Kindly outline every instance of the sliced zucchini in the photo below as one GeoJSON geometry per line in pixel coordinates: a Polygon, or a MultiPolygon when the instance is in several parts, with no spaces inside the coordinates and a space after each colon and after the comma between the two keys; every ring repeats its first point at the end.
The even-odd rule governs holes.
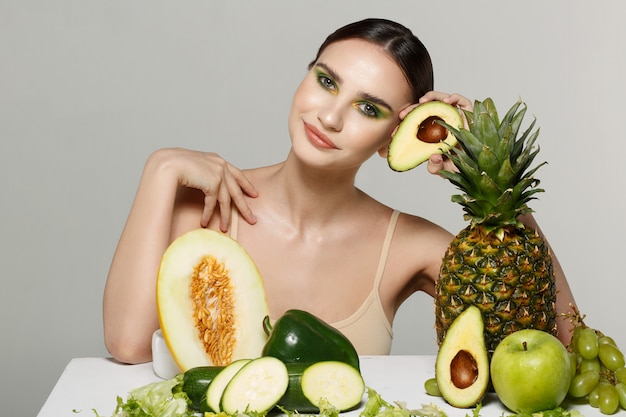
{"type": "Polygon", "coordinates": [[[225,367],[223,366],[199,366],[187,370],[183,375],[183,380],[182,389],[187,395],[191,402],[190,407],[194,410],[202,412],[211,411],[206,402],[207,391],[208,387],[213,380],[225,367]]]}
{"type": "Polygon", "coordinates": [[[241,359],[232,362],[226,366],[223,370],[216,375],[213,380],[208,386],[206,393],[206,403],[209,409],[217,413],[221,412],[220,405],[221,398],[225,388],[229,383],[234,375],[245,365],[251,361],[250,359],[241,359]]]}
{"type": "Polygon", "coordinates": [[[310,403],[319,408],[323,400],[325,400],[341,412],[354,408],[361,403],[365,390],[365,386],[363,378],[360,372],[352,366],[343,362],[335,361],[325,361],[315,363],[305,369],[303,372],[301,380],[301,387],[303,395],[310,403]]]}
{"type": "Polygon", "coordinates": [[[274,407],[285,393],[289,383],[289,377],[286,365],[281,360],[268,356],[254,359],[247,363],[233,376],[223,392],[219,408],[226,413],[231,414],[252,412],[257,413],[265,413],[274,407]]]}
{"type": "Polygon", "coordinates": [[[311,366],[311,363],[286,363],[289,376],[289,385],[287,391],[279,401],[278,405],[284,409],[297,412],[301,414],[317,413],[319,412],[319,408],[311,403],[303,394],[301,382],[303,373],[307,368],[311,366]]]}

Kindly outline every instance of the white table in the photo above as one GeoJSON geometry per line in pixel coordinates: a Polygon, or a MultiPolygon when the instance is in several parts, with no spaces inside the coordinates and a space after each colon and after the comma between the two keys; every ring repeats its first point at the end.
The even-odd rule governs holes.
{"type": "MultiPolygon", "coordinates": [[[[129,391],[152,382],[161,380],[153,371],[152,363],[136,365],[126,365],[120,364],[109,358],[75,358],[69,362],[37,417],[95,417],[94,409],[102,417],[111,416],[115,409],[117,395],[125,400],[129,391]]],[[[424,391],[423,384],[425,380],[434,376],[434,356],[411,356],[392,355],[388,356],[361,356],[361,369],[366,385],[374,389],[381,394],[382,398],[390,402],[399,401],[405,402],[409,408],[419,408],[424,404],[434,403],[440,406],[449,417],[466,417],[472,410],[458,409],[450,406],[441,398],[428,396],[424,391]]],[[[500,417],[512,414],[503,407],[494,394],[490,393],[484,399],[480,417],[500,417]]],[[[586,406],[566,404],[568,408],[577,408],[587,417],[602,416],[599,410],[586,406]]],[[[358,416],[360,409],[344,414],[351,417],[358,416]]],[[[626,411],[620,411],[617,416],[626,414],[626,411]]]]}

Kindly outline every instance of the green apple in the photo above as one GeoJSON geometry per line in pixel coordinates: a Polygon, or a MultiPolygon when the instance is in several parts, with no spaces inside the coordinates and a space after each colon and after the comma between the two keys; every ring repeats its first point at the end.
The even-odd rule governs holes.
{"type": "Polygon", "coordinates": [[[546,332],[534,329],[525,329],[513,333],[507,336],[499,343],[494,352],[491,360],[490,369],[492,385],[498,397],[503,404],[512,411],[518,413],[530,413],[553,409],[559,406],[565,398],[572,378],[570,356],[565,347],[557,338],[546,332]]]}

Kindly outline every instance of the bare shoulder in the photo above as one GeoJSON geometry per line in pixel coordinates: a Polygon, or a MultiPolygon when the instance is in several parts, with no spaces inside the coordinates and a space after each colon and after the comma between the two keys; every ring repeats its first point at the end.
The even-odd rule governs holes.
{"type": "Polygon", "coordinates": [[[242,171],[247,178],[257,187],[263,187],[268,181],[273,174],[283,166],[283,163],[280,163],[272,165],[246,169],[242,171]]]}
{"type": "Polygon", "coordinates": [[[398,219],[398,224],[395,236],[396,240],[403,244],[401,246],[439,246],[445,249],[453,238],[452,234],[442,227],[428,220],[421,217],[405,213],[401,213],[398,219]]]}
{"type": "Polygon", "coordinates": [[[424,291],[432,294],[444,254],[453,237],[451,233],[440,226],[421,217],[405,213],[400,214],[389,256],[389,276],[394,277],[397,291],[406,291],[407,295],[414,291],[424,291]]]}

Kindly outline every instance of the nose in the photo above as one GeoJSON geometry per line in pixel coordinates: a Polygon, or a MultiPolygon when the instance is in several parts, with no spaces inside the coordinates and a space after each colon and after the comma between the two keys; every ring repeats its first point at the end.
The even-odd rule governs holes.
{"type": "Polygon", "coordinates": [[[325,105],[321,106],[318,112],[318,119],[323,127],[329,130],[336,131],[341,131],[343,125],[344,111],[339,101],[340,100],[332,100],[332,101],[325,103],[325,105]]]}

